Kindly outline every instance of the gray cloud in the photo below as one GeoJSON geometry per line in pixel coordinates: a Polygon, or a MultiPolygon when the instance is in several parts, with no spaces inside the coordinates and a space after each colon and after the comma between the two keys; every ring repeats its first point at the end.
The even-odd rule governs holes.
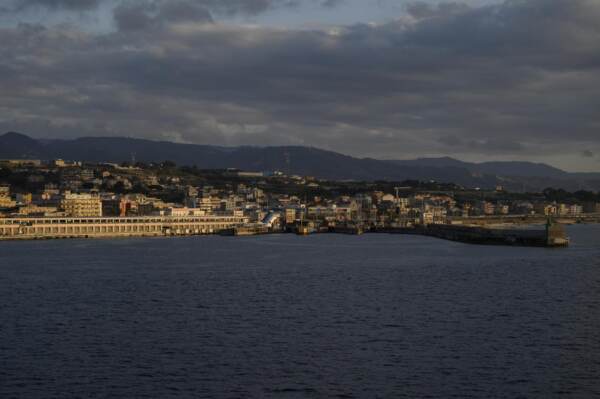
{"type": "MultiPolygon", "coordinates": [[[[87,11],[95,9],[101,4],[105,4],[118,8],[132,9],[159,7],[164,6],[168,7],[170,0],[7,0],[9,6],[0,7],[0,11],[15,13],[25,11],[31,8],[36,8],[54,10],[87,11]]],[[[236,14],[257,15],[271,9],[285,7],[295,7],[303,3],[319,4],[324,7],[334,7],[341,4],[346,0],[186,0],[189,7],[208,10],[216,13],[233,15],[236,14]]]]}
{"type": "Polygon", "coordinates": [[[12,3],[12,10],[21,10],[32,7],[36,7],[52,9],[64,9],[81,11],[82,10],[89,10],[97,7],[104,0],[14,0],[12,3]]]}
{"type": "Polygon", "coordinates": [[[600,4],[593,0],[512,0],[499,5],[465,9],[435,7],[435,15],[377,25],[346,26],[333,31],[250,28],[210,22],[207,4],[182,0],[176,3],[130,4],[114,11],[120,30],[99,35],[72,28],[23,25],[0,30],[0,86],[0,130],[18,130],[40,136],[123,135],[201,143],[228,144],[307,144],[353,154],[393,158],[448,154],[479,159],[494,156],[543,159],[551,162],[569,154],[581,161],[581,148],[599,151],[600,67],[600,4]]]}
{"type": "Polygon", "coordinates": [[[471,9],[466,3],[458,2],[444,2],[436,4],[433,4],[421,1],[417,1],[406,4],[405,8],[408,14],[414,18],[421,20],[422,19],[441,17],[446,17],[470,11],[471,9]]]}
{"type": "Polygon", "coordinates": [[[168,2],[142,2],[134,4],[123,4],[115,8],[114,12],[114,16],[117,26],[120,31],[136,31],[154,28],[159,28],[172,23],[191,22],[213,22],[212,17],[209,11],[197,2],[192,0],[172,0],[168,2]]]}
{"type": "Polygon", "coordinates": [[[589,150],[585,150],[581,152],[581,155],[586,158],[594,158],[595,156],[594,152],[593,152],[589,150]]]}

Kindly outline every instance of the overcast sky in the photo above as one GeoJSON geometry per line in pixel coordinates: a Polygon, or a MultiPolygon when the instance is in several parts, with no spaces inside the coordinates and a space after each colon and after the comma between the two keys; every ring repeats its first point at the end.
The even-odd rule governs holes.
{"type": "Polygon", "coordinates": [[[470,161],[499,160],[528,160],[544,162],[572,171],[600,171],[600,0],[475,0],[460,2],[384,0],[1,0],[0,5],[0,131],[17,131],[39,138],[61,138],[87,136],[123,136],[217,145],[309,145],[362,157],[401,159],[429,156],[451,156],[470,161]]]}

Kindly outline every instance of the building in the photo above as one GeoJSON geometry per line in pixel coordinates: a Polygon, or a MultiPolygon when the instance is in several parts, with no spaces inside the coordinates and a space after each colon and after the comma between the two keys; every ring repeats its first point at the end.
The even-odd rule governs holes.
{"type": "Polygon", "coordinates": [[[242,171],[238,171],[237,174],[238,177],[254,178],[263,177],[265,173],[261,172],[254,172],[242,171]]]}
{"type": "Polygon", "coordinates": [[[60,203],[66,215],[70,217],[98,217],[102,216],[102,202],[99,196],[88,194],[78,194],[66,193],[60,203]]]}
{"type": "Polygon", "coordinates": [[[544,215],[547,216],[556,215],[558,211],[556,205],[552,204],[540,203],[536,203],[533,208],[536,214],[544,215]]]}
{"type": "Polygon", "coordinates": [[[447,210],[445,207],[441,206],[436,206],[431,209],[431,211],[433,214],[433,224],[445,224],[447,220],[447,210]]]}
{"type": "Polygon", "coordinates": [[[566,204],[562,203],[557,205],[557,212],[558,216],[568,216],[569,214],[569,206],[566,204]]]}
{"type": "Polygon", "coordinates": [[[16,202],[12,200],[11,196],[10,187],[11,186],[0,186],[0,208],[12,208],[16,206],[16,202]]]}
{"type": "Polygon", "coordinates": [[[21,216],[33,216],[44,217],[53,215],[57,215],[58,211],[57,207],[45,206],[40,206],[32,204],[28,204],[30,205],[23,206],[19,208],[18,213],[21,216]]]}
{"type": "Polygon", "coordinates": [[[493,203],[487,201],[483,201],[481,204],[481,209],[483,214],[486,215],[493,215],[495,212],[496,207],[495,206],[493,203]]]}
{"type": "Polygon", "coordinates": [[[27,205],[32,203],[32,199],[33,197],[31,193],[19,193],[15,195],[16,199],[16,202],[23,205],[27,205]]]}
{"type": "Polygon", "coordinates": [[[576,204],[572,204],[568,206],[568,211],[567,211],[569,216],[580,216],[583,212],[583,207],[580,205],[576,204]]]}
{"type": "Polygon", "coordinates": [[[26,159],[3,159],[1,160],[0,161],[0,165],[14,166],[21,167],[39,167],[43,164],[41,160],[26,159]]]}
{"type": "Polygon", "coordinates": [[[583,209],[584,213],[600,213],[600,203],[592,202],[587,202],[583,205],[583,209]]]}
{"type": "Polygon", "coordinates": [[[73,161],[65,161],[62,159],[57,159],[52,162],[53,167],[63,168],[68,167],[79,167],[83,164],[81,162],[73,161]]]}
{"type": "Polygon", "coordinates": [[[311,206],[307,207],[307,217],[310,218],[320,218],[335,217],[335,214],[334,209],[335,208],[326,206],[319,205],[317,206],[311,206]]]}
{"type": "Polygon", "coordinates": [[[166,210],[165,213],[166,216],[180,217],[191,216],[203,216],[207,213],[203,210],[198,208],[193,208],[183,207],[179,208],[175,207],[171,207],[166,210]]]}
{"type": "Polygon", "coordinates": [[[1,197],[0,195],[0,208],[12,208],[16,206],[16,202],[11,199],[11,197],[1,197]]]}
{"type": "Polygon", "coordinates": [[[530,202],[526,201],[518,201],[514,203],[511,206],[513,213],[518,214],[529,215],[533,213],[535,213],[535,209],[534,205],[530,202]]]}
{"type": "Polygon", "coordinates": [[[390,194],[385,194],[381,197],[381,201],[388,202],[394,202],[396,201],[396,197],[394,195],[390,194]]]}
{"type": "Polygon", "coordinates": [[[294,224],[297,218],[297,209],[295,208],[291,208],[291,207],[285,209],[285,223],[288,224],[294,224]]]}
{"type": "Polygon", "coordinates": [[[137,208],[137,215],[140,216],[150,216],[155,214],[155,207],[153,203],[149,202],[145,202],[141,203],[138,203],[137,208]]]}
{"type": "Polygon", "coordinates": [[[420,213],[419,222],[421,225],[425,225],[434,224],[434,212],[432,211],[425,211],[420,213]]]}
{"type": "Polygon", "coordinates": [[[159,236],[213,234],[217,232],[247,223],[248,218],[234,214],[233,215],[191,216],[180,217],[164,216],[124,218],[81,218],[55,217],[33,218],[29,217],[17,218],[0,218],[0,240],[11,239],[19,239],[85,237],[106,237],[159,236]]]}
{"type": "Polygon", "coordinates": [[[0,186],[0,197],[10,197],[10,186],[0,186]]]}
{"type": "Polygon", "coordinates": [[[86,181],[93,180],[95,176],[94,170],[90,169],[84,169],[77,167],[67,167],[62,170],[60,176],[63,181],[67,181],[78,180],[86,181]]]}
{"type": "Polygon", "coordinates": [[[510,209],[509,205],[503,204],[498,204],[496,207],[496,213],[500,215],[507,215],[510,213],[510,209]]]}
{"type": "Polygon", "coordinates": [[[217,211],[221,209],[221,198],[214,196],[208,196],[199,198],[196,202],[196,207],[203,210],[208,213],[213,211],[217,211]]]}
{"type": "Polygon", "coordinates": [[[120,198],[106,198],[102,200],[102,215],[106,217],[109,216],[121,216],[120,212],[121,210],[120,208],[121,202],[120,198]]]}
{"type": "Polygon", "coordinates": [[[339,202],[333,205],[333,210],[335,217],[338,221],[347,221],[352,220],[357,218],[360,210],[360,206],[356,201],[347,199],[349,200],[346,202],[339,202]]]}

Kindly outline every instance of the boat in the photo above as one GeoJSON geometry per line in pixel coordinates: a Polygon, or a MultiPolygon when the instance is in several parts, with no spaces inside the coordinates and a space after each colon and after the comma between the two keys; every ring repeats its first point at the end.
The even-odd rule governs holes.
{"type": "Polygon", "coordinates": [[[304,223],[303,213],[301,213],[301,218],[299,226],[298,225],[296,229],[296,233],[297,235],[301,235],[303,236],[312,234],[316,232],[315,228],[312,226],[308,225],[304,223]]]}
{"type": "Polygon", "coordinates": [[[308,226],[304,225],[301,225],[297,227],[296,234],[299,235],[308,235],[314,233],[314,229],[313,229],[308,226]]]}

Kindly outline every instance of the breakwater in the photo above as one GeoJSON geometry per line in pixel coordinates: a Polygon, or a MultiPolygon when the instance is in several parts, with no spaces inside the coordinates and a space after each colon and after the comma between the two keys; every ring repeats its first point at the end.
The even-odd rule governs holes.
{"type": "Polygon", "coordinates": [[[429,236],[454,241],[473,244],[494,245],[526,246],[541,247],[565,247],[569,245],[569,240],[562,225],[553,223],[548,223],[544,228],[538,229],[504,228],[493,228],[477,226],[453,225],[429,225],[425,227],[403,228],[378,229],[377,232],[397,234],[413,234],[429,236]]]}
{"type": "MultiPolygon", "coordinates": [[[[449,217],[449,222],[452,224],[474,225],[487,226],[494,224],[506,224],[523,225],[542,224],[546,223],[548,216],[544,215],[494,215],[490,216],[473,216],[465,217],[455,216],[449,217]]],[[[589,223],[600,223],[600,214],[596,213],[591,213],[589,214],[582,214],[574,216],[552,216],[553,221],[557,223],[564,224],[589,223]]]]}
{"type": "Polygon", "coordinates": [[[0,240],[35,239],[80,238],[129,237],[168,236],[213,234],[248,222],[248,218],[241,216],[212,215],[208,216],[188,216],[184,217],[164,216],[114,218],[110,217],[90,218],[0,218],[0,240]]]}

